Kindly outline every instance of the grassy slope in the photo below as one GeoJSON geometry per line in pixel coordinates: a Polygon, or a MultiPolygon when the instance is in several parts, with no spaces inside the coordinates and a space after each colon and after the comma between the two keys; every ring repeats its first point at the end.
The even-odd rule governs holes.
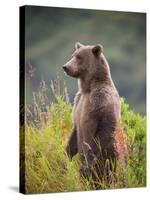
{"type": "MultiPolygon", "coordinates": [[[[69,134],[72,126],[71,115],[71,111],[72,107],[70,103],[65,103],[62,99],[58,97],[58,103],[50,105],[50,117],[48,121],[42,125],[41,129],[37,128],[33,125],[26,125],[25,144],[25,159],[26,157],[25,163],[26,175],[25,173],[26,183],[26,193],[37,193],[54,192],[77,191],[94,189],[94,187],[90,185],[88,181],[82,178],[80,178],[78,170],[79,170],[79,160],[77,155],[71,163],[64,153],[64,148],[69,134]],[[64,163],[67,167],[66,171],[63,171],[64,167],[64,163]]],[[[127,154],[125,162],[126,165],[125,170],[125,177],[123,182],[122,179],[122,173],[118,167],[116,175],[117,178],[112,183],[108,185],[104,182],[100,184],[103,189],[109,188],[132,187],[142,187],[146,185],[146,119],[135,113],[131,111],[126,103],[122,99],[121,111],[122,109],[122,121],[124,128],[125,135],[127,143],[127,154]]]]}

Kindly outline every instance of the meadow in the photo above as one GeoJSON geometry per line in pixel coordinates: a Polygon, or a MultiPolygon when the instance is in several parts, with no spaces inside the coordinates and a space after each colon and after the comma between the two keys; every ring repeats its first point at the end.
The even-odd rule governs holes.
{"type": "MultiPolygon", "coordinates": [[[[94,190],[95,188],[87,179],[80,177],[79,170],[79,157],[77,154],[71,162],[66,155],[65,150],[66,143],[72,127],[72,122],[71,115],[72,105],[69,101],[67,89],[64,85],[64,91],[61,93],[58,87],[56,91],[55,83],[51,82],[51,91],[53,95],[53,101],[47,104],[46,94],[47,90],[43,81],[39,90],[37,93],[33,93],[32,110],[29,106],[25,111],[26,115],[25,129],[20,129],[20,141],[21,145],[25,145],[25,162],[20,165],[21,168],[25,167],[25,193],[37,193],[58,192],[81,191],[94,190]],[[24,137],[25,141],[22,141],[24,137]]],[[[114,179],[113,177],[110,184],[107,181],[99,182],[100,189],[130,188],[137,187],[146,187],[146,117],[132,111],[130,107],[122,97],[121,99],[121,113],[122,119],[121,124],[125,142],[126,144],[126,153],[123,171],[118,160],[118,164],[114,179]]],[[[24,152],[22,150],[20,156],[23,156],[24,152]]],[[[119,133],[117,137],[120,137],[119,133]]]]}

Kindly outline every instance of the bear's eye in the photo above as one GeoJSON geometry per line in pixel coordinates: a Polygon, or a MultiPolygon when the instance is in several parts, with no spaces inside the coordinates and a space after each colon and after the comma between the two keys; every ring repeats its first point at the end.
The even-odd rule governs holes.
{"type": "Polygon", "coordinates": [[[79,60],[81,60],[81,56],[77,55],[76,58],[79,60]]]}

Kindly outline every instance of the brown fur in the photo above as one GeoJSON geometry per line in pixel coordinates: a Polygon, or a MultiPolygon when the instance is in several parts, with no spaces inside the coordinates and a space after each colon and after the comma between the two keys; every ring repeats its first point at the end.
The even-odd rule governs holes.
{"type": "MultiPolygon", "coordinates": [[[[69,157],[71,158],[77,153],[79,153],[81,160],[81,174],[87,177],[91,175],[91,169],[94,165],[95,159],[104,165],[107,159],[115,160],[117,156],[115,148],[115,140],[114,133],[118,122],[120,117],[120,102],[118,93],[115,87],[111,77],[109,66],[105,57],[103,53],[103,49],[101,45],[91,46],[86,46],[76,43],[75,47],[76,49],[71,58],[63,67],[65,71],[68,75],[73,77],[78,78],[78,85],[79,89],[77,93],[74,101],[73,112],[73,120],[74,126],[66,148],[69,157]]],[[[97,165],[97,172],[102,179],[106,171],[103,166],[97,165]]]]}

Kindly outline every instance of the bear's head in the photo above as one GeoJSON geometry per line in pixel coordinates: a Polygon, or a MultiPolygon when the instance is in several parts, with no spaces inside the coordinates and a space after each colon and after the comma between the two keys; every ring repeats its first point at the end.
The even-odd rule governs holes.
{"type": "Polygon", "coordinates": [[[63,66],[63,68],[67,75],[77,78],[84,78],[90,74],[96,73],[97,72],[102,60],[101,57],[101,53],[102,55],[103,48],[101,45],[89,46],[84,45],[78,42],[75,45],[75,51],[72,55],[71,59],[63,66]]]}

